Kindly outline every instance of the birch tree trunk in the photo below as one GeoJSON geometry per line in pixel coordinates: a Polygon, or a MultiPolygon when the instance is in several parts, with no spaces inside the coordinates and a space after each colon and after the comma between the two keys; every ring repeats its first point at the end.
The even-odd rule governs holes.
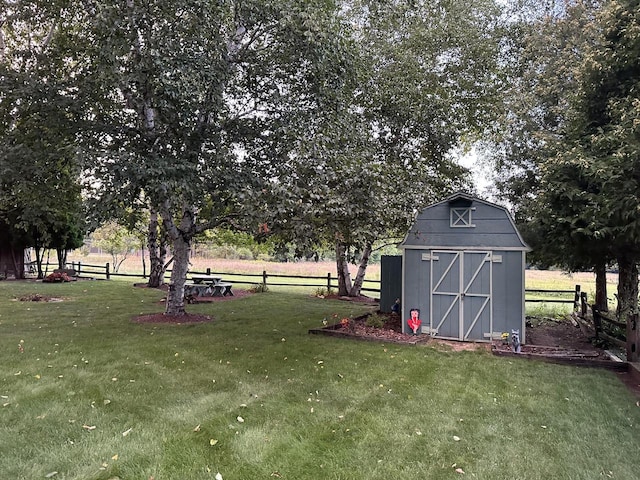
{"type": "Polygon", "coordinates": [[[173,247],[173,265],[165,313],[169,315],[182,315],[186,314],[184,300],[184,287],[188,270],[189,262],[189,256],[192,240],[197,232],[195,209],[191,206],[184,206],[182,209],[182,215],[179,225],[176,225],[173,219],[169,202],[166,202],[160,213],[173,247]]]}
{"type": "Polygon", "coordinates": [[[158,288],[164,284],[164,277],[166,270],[167,243],[166,236],[161,231],[157,211],[152,209],[151,212],[147,236],[147,246],[149,251],[150,267],[150,272],[148,282],[148,287],[153,288],[158,288]]]}
{"type": "Polygon", "coordinates": [[[348,295],[354,297],[360,296],[363,283],[365,277],[366,271],[372,250],[372,245],[367,243],[361,257],[357,274],[355,280],[351,289],[348,295]]]}
{"type": "Polygon", "coordinates": [[[346,251],[346,247],[342,241],[336,239],[336,261],[338,281],[338,295],[343,296],[348,296],[352,289],[352,283],[350,275],[346,251]]]}
{"type": "Polygon", "coordinates": [[[170,315],[183,315],[186,313],[184,301],[184,287],[186,280],[191,242],[179,235],[178,238],[173,238],[173,246],[174,262],[171,274],[171,281],[168,293],[165,314],[170,315]]]}

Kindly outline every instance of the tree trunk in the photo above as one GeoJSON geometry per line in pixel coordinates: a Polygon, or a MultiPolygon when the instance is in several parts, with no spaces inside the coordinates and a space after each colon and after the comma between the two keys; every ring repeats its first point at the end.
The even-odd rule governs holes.
{"type": "Polygon", "coordinates": [[[618,294],[617,317],[619,321],[626,321],[629,315],[634,314],[638,312],[638,269],[636,259],[628,256],[622,256],[617,258],[619,270],[618,289],[618,294]]]}
{"type": "Polygon", "coordinates": [[[161,230],[157,211],[152,210],[149,225],[147,237],[148,242],[147,245],[149,253],[150,265],[150,272],[148,282],[148,287],[153,288],[158,288],[164,284],[164,276],[166,272],[167,241],[166,236],[161,230]]]}
{"type": "Polygon", "coordinates": [[[606,270],[606,262],[598,262],[594,269],[595,275],[595,305],[597,309],[604,312],[608,311],[607,285],[606,270]]]}
{"type": "Polygon", "coordinates": [[[367,243],[361,257],[358,271],[355,280],[351,289],[348,296],[355,297],[360,296],[363,283],[365,277],[366,271],[372,250],[372,245],[367,243]]]}
{"type": "Polygon", "coordinates": [[[33,247],[36,255],[36,262],[38,275],[37,276],[38,279],[44,279],[43,264],[44,250],[39,246],[37,242],[36,243],[33,247]]]}
{"type": "Polygon", "coordinates": [[[336,240],[336,261],[338,281],[338,295],[343,296],[349,296],[352,286],[345,244],[341,240],[336,240]]]}
{"type": "Polygon", "coordinates": [[[67,249],[57,248],[56,250],[58,262],[58,268],[63,269],[66,267],[67,259],[67,249]]]}
{"type": "Polygon", "coordinates": [[[189,263],[190,241],[185,240],[185,238],[179,235],[178,238],[173,238],[173,246],[174,262],[171,274],[171,279],[170,288],[168,293],[165,313],[169,315],[184,315],[186,312],[184,302],[184,287],[189,263]]]}
{"type": "Polygon", "coordinates": [[[165,313],[169,315],[182,315],[186,314],[184,302],[184,287],[188,270],[191,245],[192,240],[197,231],[195,208],[186,204],[182,209],[182,216],[179,225],[176,225],[171,214],[172,210],[170,206],[170,202],[167,201],[160,211],[165,229],[172,243],[173,257],[173,264],[170,288],[167,297],[167,301],[165,313]]]}

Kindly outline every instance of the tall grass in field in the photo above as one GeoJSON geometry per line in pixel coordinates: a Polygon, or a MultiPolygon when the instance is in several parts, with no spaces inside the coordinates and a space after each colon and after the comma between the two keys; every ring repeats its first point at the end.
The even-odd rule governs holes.
{"type": "Polygon", "coordinates": [[[189,305],[188,311],[212,316],[209,323],[174,325],[135,323],[134,316],[163,310],[163,292],[133,287],[130,281],[83,281],[61,284],[0,281],[0,479],[117,480],[213,480],[219,472],[224,479],[292,479],[407,480],[473,478],[500,480],[638,478],[637,453],[640,448],[640,412],[635,399],[613,373],[492,356],[485,351],[452,352],[435,348],[351,341],[308,334],[308,330],[333,319],[359,315],[376,307],[283,291],[261,293],[218,303],[189,305]],[[22,301],[35,293],[58,298],[55,302],[22,301]]]}

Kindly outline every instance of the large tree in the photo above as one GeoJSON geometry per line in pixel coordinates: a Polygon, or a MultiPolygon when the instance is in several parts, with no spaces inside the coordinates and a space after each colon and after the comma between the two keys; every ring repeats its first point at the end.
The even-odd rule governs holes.
{"type": "Polygon", "coordinates": [[[495,113],[500,85],[497,62],[499,50],[499,9],[495,2],[487,0],[469,5],[458,2],[385,1],[344,1],[342,15],[350,29],[354,55],[356,82],[343,82],[327,101],[322,115],[303,125],[302,135],[314,137],[314,143],[300,142],[290,157],[290,166],[283,170],[269,193],[283,199],[273,221],[275,231],[298,246],[301,252],[318,244],[335,244],[340,295],[359,295],[370,253],[376,242],[401,238],[418,210],[442,195],[465,185],[465,172],[454,163],[450,153],[464,135],[479,130],[495,113]],[[352,283],[347,265],[353,261],[359,262],[358,274],[352,283]]]}
{"type": "Polygon", "coordinates": [[[607,309],[606,266],[613,259],[606,241],[587,236],[585,228],[592,223],[586,205],[591,201],[580,194],[583,188],[593,188],[577,168],[557,160],[558,153],[566,149],[565,140],[570,108],[579,92],[580,69],[598,33],[595,17],[602,2],[595,0],[585,0],[532,2],[525,0],[521,2],[510,2],[512,21],[507,46],[510,79],[508,92],[505,96],[505,112],[490,138],[495,142],[492,148],[498,174],[497,187],[502,197],[510,203],[526,240],[534,248],[529,260],[541,266],[557,265],[569,271],[593,270],[596,274],[596,305],[601,309],[607,309]]]}
{"type": "Polygon", "coordinates": [[[74,12],[73,25],[67,28],[69,53],[77,63],[79,95],[88,107],[86,117],[91,126],[84,140],[93,162],[91,184],[104,202],[145,197],[159,214],[171,240],[174,259],[167,313],[184,314],[183,288],[187,271],[190,246],[195,236],[208,228],[227,223],[241,224],[245,196],[277,162],[286,160],[287,143],[295,140],[295,123],[299,118],[313,116],[319,109],[316,99],[339,83],[344,72],[339,33],[331,1],[269,1],[177,2],[165,0],[146,2],[132,1],[82,2],[74,12]]]}
{"type": "Polygon", "coordinates": [[[58,250],[58,259],[63,267],[66,251],[81,245],[85,229],[79,181],[80,168],[76,145],[76,138],[78,113],[72,95],[73,87],[68,64],[53,52],[53,40],[57,26],[56,19],[60,8],[54,1],[41,8],[32,3],[6,2],[0,14],[0,218],[9,227],[11,235],[21,238],[36,249],[39,275],[42,276],[41,262],[43,249],[52,248],[58,250]]]}
{"type": "Polygon", "coordinates": [[[558,154],[558,160],[567,164],[586,180],[587,186],[579,191],[575,200],[583,204],[584,213],[579,217],[589,219],[582,231],[588,241],[593,241],[598,245],[604,241],[611,256],[615,257],[619,269],[618,292],[618,316],[624,320],[629,313],[638,313],[638,264],[640,260],[640,216],[638,209],[640,197],[640,4],[637,0],[612,0],[605,5],[597,19],[600,33],[598,40],[588,51],[582,64],[579,81],[580,90],[572,109],[565,142],[566,148],[558,154]]]}

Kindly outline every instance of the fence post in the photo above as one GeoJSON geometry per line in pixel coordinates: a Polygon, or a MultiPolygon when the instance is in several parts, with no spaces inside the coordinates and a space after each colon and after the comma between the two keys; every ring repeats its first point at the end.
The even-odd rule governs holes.
{"type": "Polygon", "coordinates": [[[331,273],[330,271],[327,275],[327,292],[328,294],[331,289],[331,273]]]}
{"type": "Polygon", "coordinates": [[[587,293],[585,292],[581,292],[581,315],[586,318],[588,305],[587,302],[587,293]]]}
{"type": "Polygon", "coordinates": [[[263,270],[263,275],[262,273],[263,279],[263,285],[266,286],[267,284],[267,278],[268,276],[266,270],[263,270]]]}
{"type": "Polygon", "coordinates": [[[640,340],[638,325],[639,316],[637,313],[631,315],[627,318],[626,333],[626,354],[628,362],[637,362],[640,360],[640,356],[638,351],[638,347],[640,340]]]}
{"type": "Polygon", "coordinates": [[[593,322],[595,333],[595,338],[599,340],[599,333],[601,329],[601,322],[600,313],[598,309],[597,309],[595,305],[592,305],[591,308],[592,308],[593,322]]]}
{"type": "Polygon", "coordinates": [[[110,279],[110,264],[108,263],[107,262],[105,267],[106,271],[106,278],[107,280],[110,279]]]}
{"type": "Polygon", "coordinates": [[[209,266],[206,270],[206,275],[211,275],[211,269],[209,266]]]}
{"type": "Polygon", "coordinates": [[[580,305],[581,293],[581,287],[578,283],[577,285],[575,285],[574,305],[574,310],[578,310],[578,309],[580,305]]]}

